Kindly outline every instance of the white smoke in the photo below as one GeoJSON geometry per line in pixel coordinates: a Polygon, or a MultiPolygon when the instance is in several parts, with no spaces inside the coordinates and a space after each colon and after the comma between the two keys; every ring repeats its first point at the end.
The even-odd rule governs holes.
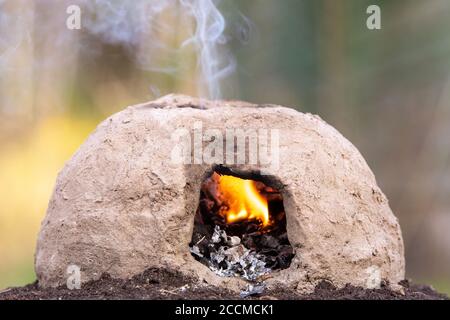
{"type": "Polygon", "coordinates": [[[218,99],[222,97],[221,83],[236,70],[236,62],[227,45],[229,38],[226,34],[226,21],[224,16],[218,8],[218,1],[210,0],[137,0],[133,1],[121,0],[84,0],[82,4],[82,10],[86,13],[83,25],[89,32],[101,37],[106,42],[128,46],[135,50],[137,46],[146,50],[134,51],[135,57],[142,67],[151,71],[169,73],[175,75],[183,65],[174,61],[162,61],[162,57],[174,56],[176,52],[190,46],[194,46],[197,56],[197,63],[201,76],[199,87],[199,95],[208,97],[212,99],[218,99]],[[175,20],[181,21],[177,28],[190,28],[189,33],[179,47],[174,47],[158,38],[161,34],[169,35],[181,32],[171,24],[175,20]]]}
{"type": "MultiPolygon", "coordinates": [[[[47,18],[31,25],[22,24],[17,11],[8,12],[2,4],[21,0],[0,0],[0,64],[7,65],[8,57],[12,55],[24,37],[30,34],[39,34],[44,37],[43,41],[53,44],[53,50],[58,50],[58,44],[73,40],[71,33],[61,22],[67,17],[65,7],[72,5],[80,6],[82,15],[81,22],[82,32],[93,35],[105,43],[124,46],[136,60],[137,64],[142,68],[149,71],[166,73],[176,77],[181,71],[189,69],[179,52],[195,51],[198,71],[200,77],[198,85],[199,95],[215,99],[222,98],[222,83],[236,70],[236,61],[229,48],[229,42],[234,39],[232,33],[235,29],[229,27],[223,13],[219,10],[220,0],[54,0],[40,0],[28,5],[29,1],[22,1],[29,12],[41,7],[49,8],[47,18]],[[37,32],[32,28],[42,30],[37,32]]],[[[78,50],[91,50],[82,43],[72,44],[78,50]]],[[[45,64],[45,61],[37,63],[45,64]]]]}
{"type": "Polygon", "coordinates": [[[85,26],[92,34],[100,35],[107,42],[136,46],[144,39],[144,45],[148,49],[143,51],[148,55],[137,55],[138,60],[147,70],[170,73],[176,73],[178,67],[170,64],[162,65],[156,54],[169,55],[173,51],[190,45],[194,45],[197,53],[197,62],[202,75],[201,79],[202,83],[199,87],[200,95],[205,95],[213,99],[222,98],[221,82],[234,72],[237,63],[227,47],[227,38],[225,34],[226,22],[224,17],[213,0],[159,0],[115,1],[97,0],[84,2],[90,14],[95,13],[95,20],[90,20],[85,26]],[[157,33],[163,33],[178,32],[161,16],[168,13],[176,15],[181,20],[191,19],[195,26],[193,33],[182,44],[181,48],[173,48],[157,39],[157,33]],[[206,88],[207,92],[203,92],[202,88],[206,88]]]}
{"type": "Polygon", "coordinates": [[[30,26],[28,24],[28,17],[31,12],[20,12],[22,13],[15,12],[12,14],[8,14],[2,9],[5,4],[5,0],[0,0],[0,70],[3,70],[9,67],[8,62],[11,59],[23,42],[27,41],[28,34],[25,30],[30,30],[30,26]]]}
{"type": "Polygon", "coordinates": [[[227,39],[224,33],[226,25],[225,19],[212,0],[182,0],[183,7],[194,17],[197,24],[195,35],[184,44],[193,43],[196,45],[198,54],[198,61],[201,68],[203,79],[207,85],[209,97],[215,99],[222,97],[220,82],[235,71],[236,63],[234,56],[230,54],[226,46],[227,39]]]}

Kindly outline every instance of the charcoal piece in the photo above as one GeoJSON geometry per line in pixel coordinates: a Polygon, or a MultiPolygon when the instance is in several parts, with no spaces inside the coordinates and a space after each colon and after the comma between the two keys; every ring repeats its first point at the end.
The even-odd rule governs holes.
{"type": "Polygon", "coordinates": [[[278,191],[273,188],[269,186],[266,186],[263,190],[264,193],[272,193],[281,194],[278,191]]]}
{"type": "Polygon", "coordinates": [[[281,253],[276,249],[269,248],[266,248],[259,250],[258,253],[268,257],[276,257],[281,253]]]}
{"type": "Polygon", "coordinates": [[[277,193],[269,193],[265,195],[268,202],[281,202],[281,204],[282,204],[283,199],[281,194],[277,193]]]}
{"type": "Polygon", "coordinates": [[[217,206],[221,206],[222,204],[220,197],[216,196],[218,195],[218,185],[215,177],[212,176],[204,181],[201,188],[202,191],[206,197],[214,201],[217,206]]]}
{"type": "Polygon", "coordinates": [[[211,236],[211,227],[204,225],[199,224],[194,227],[193,237],[192,235],[191,243],[195,244],[201,240],[203,238],[210,238],[211,236]]]}
{"type": "Polygon", "coordinates": [[[280,251],[279,255],[277,256],[277,260],[280,267],[281,268],[283,269],[288,267],[294,255],[292,247],[285,245],[287,246],[283,246],[279,249],[280,251]]]}
{"type": "Polygon", "coordinates": [[[287,234],[287,232],[285,232],[281,234],[277,237],[280,242],[280,244],[289,244],[289,246],[290,246],[287,234]]]}
{"type": "Polygon", "coordinates": [[[257,232],[260,228],[259,223],[255,221],[250,221],[250,224],[249,222],[246,228],[246,233],[250,233],[257,232]]]}
{"type": "Polygon", "coordinates": [[[277,269],[275,268],[279,265],[278,261],[278,257],[276,256],[269,256],[261,255],[265,258],[263,258],[266,267],[272,270],[277,269]]]}
{"type": "MultiPolygon", "coordinates": [[[[214,207],[216,204],[213,200],[206,198],[204,198],[200,200],[199,205],[202,211],[207,212],[212,212],[214,207]]],[[[200,214],[199,216],[201,216],[200,214]]]]}
{"type": "Polygon", "coordinates": [[[257,247],[253,237],[250,236],[246,234],[243,237],[242,242],[244,246],[250,249],[256,249],[257,247]]]}
{"type": "Polygon", "coordinates": [[[264,235],[261,237],[260,244],[261,246],[266,247],[273,248],[277,248],[280,244],[280,243],[276,237],[269,235],[264,235]]]}

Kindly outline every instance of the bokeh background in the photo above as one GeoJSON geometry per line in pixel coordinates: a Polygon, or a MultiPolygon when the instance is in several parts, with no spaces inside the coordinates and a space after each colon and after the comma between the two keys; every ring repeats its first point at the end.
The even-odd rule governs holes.
{"type": "MultiPolygon", "coordinates": [[[[302,111],[316,113],[334,126],[358,147],[374,172],[395,213],[399,218],[405,240],[408,278],[431,284],[440,291],[450,293],[450,2],[446,0],[388,0],[384,1],[348,0],[224,0],[218,5],[227,22],[228,47],[238,62],[235,72],[222,81],[224,98],[241,99],[257,102],[287,105],[302,111]],[[366,28],[366,7],[377,3],[382,9],[382,29],[375,31],[366,28]]],[[[146,32],[134,33],[132,41],[110,38],[91,30],[67,30],[65,25],[67,5],[81,1],[49,0],[0,0],[0,288],[22,285],[34,281],[33,260],[36,238],[58,172],[71,155],[101,120],[129,105],[146,101],[171,92],[199,95],[200,76],[194,49],[176,50],[186,37],[187,27],[172,10],[157,17],[162,27],[148,40],[146,32]],[[136,57],[146,57],[151,63],[144,63],[136,57]],[[160,40],[165,46],[151,45],[160,40]],[[177,66],[169,71],[166,65],[177,66]]],[[[102,0],[102,7],[109,14],[107,2],[119,2],[102,0]]],[[[127,19],[131,24],[134,18],[131,14],[127,19]]]]}

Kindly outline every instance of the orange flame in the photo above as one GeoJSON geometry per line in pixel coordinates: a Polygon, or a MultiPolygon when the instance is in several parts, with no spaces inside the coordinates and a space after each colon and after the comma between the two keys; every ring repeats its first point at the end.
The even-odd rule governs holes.
{"type": "Polygon", "coordinates": [[[255,181],[242,179],[232,176],[223,175],[219,177],[218,188],[223,200],[226,204],[228,208],[222,212],[226,217],[227,223],[231,223],[246,220],[251,220],[256,219],[261,221],[264,227],[270,225],[268,206],[267,200],[260,194],[255,185],[255,181]]]}

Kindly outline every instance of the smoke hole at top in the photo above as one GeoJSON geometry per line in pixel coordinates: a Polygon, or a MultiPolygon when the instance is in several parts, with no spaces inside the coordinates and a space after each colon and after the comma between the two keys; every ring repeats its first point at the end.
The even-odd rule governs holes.
{"type": "Polygon", "coordinates": [[[286,216],[283,204],[283,196],[277,189],[258,180],[242,179],[235,176],[221,174],[214,172],[202,182],[201,186],[199,206],[196,212],[190,250],[194,258],[207,266],[219,276],[239,276],[251,281],[257,281],[267,274],[274,270],[288,268],[294,255],[293,249],[289,242],[286,229],[286,216]]]}

